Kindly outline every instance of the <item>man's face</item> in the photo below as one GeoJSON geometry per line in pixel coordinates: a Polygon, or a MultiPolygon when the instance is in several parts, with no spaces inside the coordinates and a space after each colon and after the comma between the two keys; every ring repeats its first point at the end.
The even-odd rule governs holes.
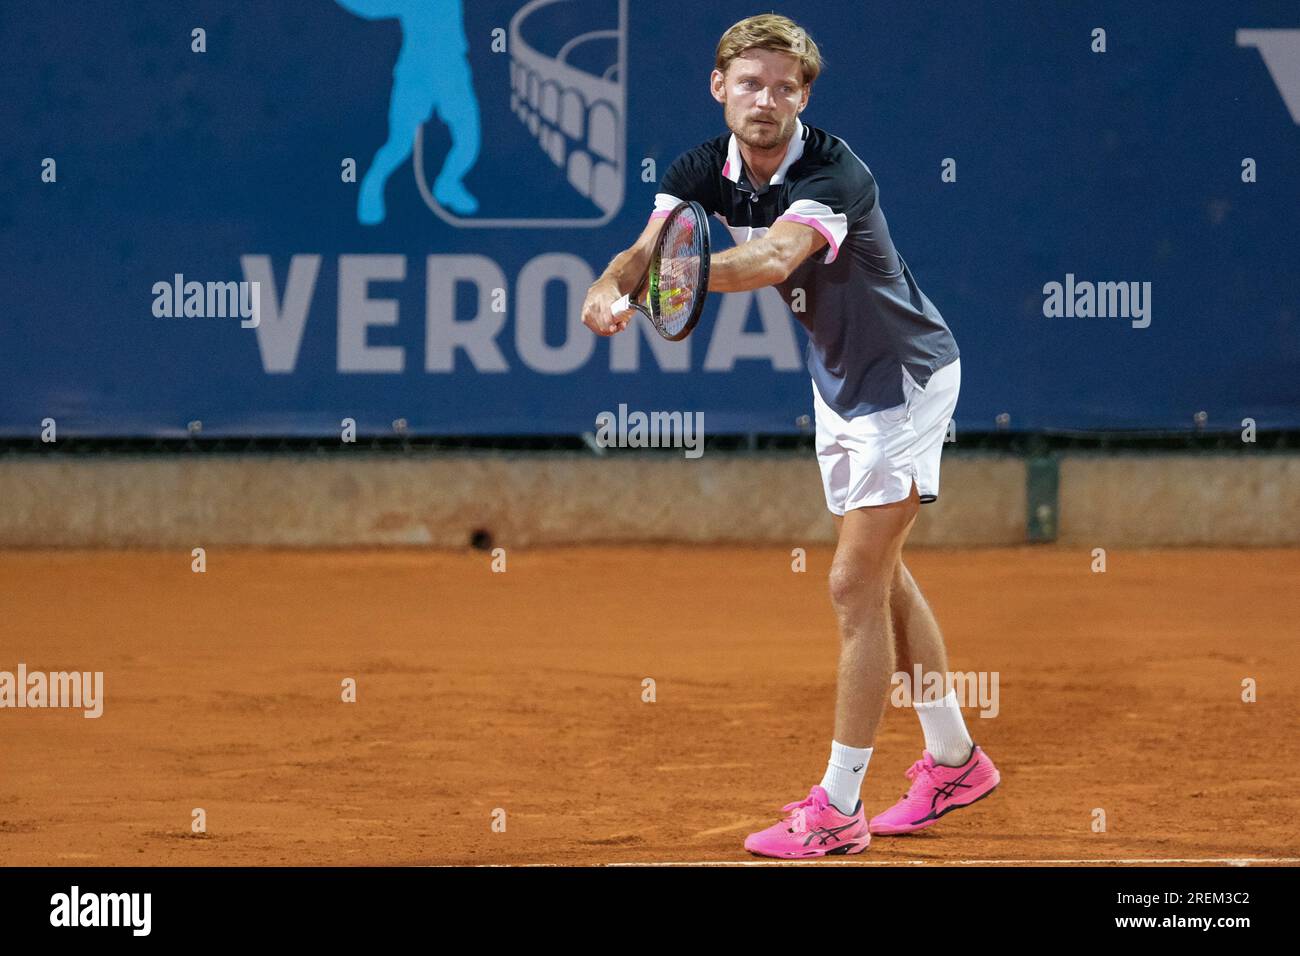
{"type": "Polygon", "coordinates": [[[740,141],[753,148],[766,149],[775,147],[789,140],[793,133],[798,114],[806,104],[810,90],[804,87],[798,59],[790,54],[756,48],[744,51],[729,64],[725,75],[715,68],[711,77],[712,94],[723,105],[726,124],[740,141]]]}

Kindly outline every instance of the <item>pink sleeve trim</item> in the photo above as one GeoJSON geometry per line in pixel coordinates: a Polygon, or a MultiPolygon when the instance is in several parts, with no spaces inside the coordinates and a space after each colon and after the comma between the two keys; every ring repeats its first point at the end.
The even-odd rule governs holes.
{"type": "Polygon", "coordinates": [[[830,264],[838,256],[838,245],[826,226],[816,219],[796,214],[786,213],[779,217],[777,221],[785,220],[792,221],[811,227],[820,233],[827,241],[830,248],[830,252],[823,264],[830,264]]]}
{"type": "Polygon", "coordinates": [[[657,210],[652,213],[650,217],[650,221],[653,221],[657,219],[667,218],[670,214],[670,210],[657,210]]]}

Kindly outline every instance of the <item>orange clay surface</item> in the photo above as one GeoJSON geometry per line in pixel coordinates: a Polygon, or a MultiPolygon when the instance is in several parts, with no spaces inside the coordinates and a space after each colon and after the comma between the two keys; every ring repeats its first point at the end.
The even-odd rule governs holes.
{"type": "MultiPolygon", "coordinates": [[[[189,552],[9,552],[0,554],[0,669],[104,671],[105,713],[97,720],[69,710],[0,709],[0,862],[7,865],[374,864],[590,864],[655,861],[750,861],[741,841],[820,780],[830,746],[837,641],[825,585],[831,549],[809,549],[806,573],[792,573],[790,550],[695,547],[511,550],[502,574],[487,553],[207,551],[207,573],[192,573],[189,552]],[[194,807],[206,811],[206,834],[190,832],[194,807]],[[343,679],[357,680],[357,702],[341,701],[343,679]],[[655,681],[655,702],[642,702],[644,679],[655,681]],[[505,832],[492,831],[495,809],[505,810],[505,832]]],[[[953,669],[998,671],[1000,714],[991,720],[965,711],[974,737],[999,764],[1004,782],[991,797],[914,837],[876,838],[867,853],[818,866],[918,861],[1300,858],[1300,800],[1295,786],[1300,718],[1300,551],[1110,551],[1106,573],[1091,573],[1088,551],[1020,549],[909,552],[908,562],[946,632],[953,669]],[[1244,678],[1257,682],[1257,702],[1242,702],[1244,678]],[[1105,832],[1093,832],[1095,810],[1105,811],[1105,832]]],[[[888,709],[862,794],[871,813],[899,797],[923,742],[913,712],[888,709]]]]}

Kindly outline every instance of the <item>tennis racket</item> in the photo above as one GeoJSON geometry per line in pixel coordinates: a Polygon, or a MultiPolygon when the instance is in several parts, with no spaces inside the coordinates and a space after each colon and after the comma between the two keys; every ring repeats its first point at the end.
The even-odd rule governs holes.
{"type": "Polygon", "coordinates": [[[683,340],[698,323],[707,297],[710,254],[708,221],[703,208],[695,201],[682,201],[671,211],[661,227],[647,270],[633,293],[626,294],[611,305],[614,316],[634,309],[646,316],[661,336],[671,341],[683,340]]]}

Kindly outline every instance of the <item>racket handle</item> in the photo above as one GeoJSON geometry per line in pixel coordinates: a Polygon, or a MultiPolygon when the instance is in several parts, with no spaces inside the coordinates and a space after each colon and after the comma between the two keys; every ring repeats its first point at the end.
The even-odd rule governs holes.
{"type": "Polygon", "coordinates": [[[630,294],[625,294],[611,304],[611,313],[616,316],[628,311],[630,307],[630,294]]]}

